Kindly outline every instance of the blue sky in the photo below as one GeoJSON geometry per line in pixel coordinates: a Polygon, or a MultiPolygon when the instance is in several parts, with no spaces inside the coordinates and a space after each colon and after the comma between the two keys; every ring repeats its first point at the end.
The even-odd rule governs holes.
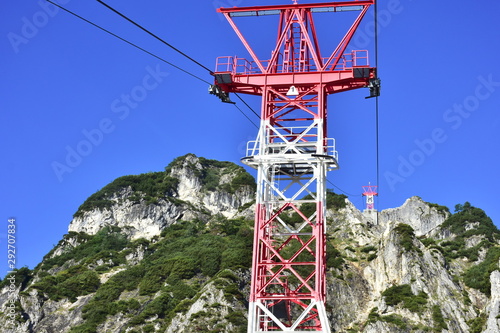
{"type": "MultiPolygon", "coordinates": [[[[119,176],[161,170],[176,157],[190,152],[207,158],[239,162],[247,141],[255,139],[256,129],[233,105],[225,104],[207,93],[207,84],[186,74],[66,13],[40,1],[4,0],[0,5],[0,134],[2,165],[0,203],[0,277],[7,272],[7,219],[16,217],[17,268],[27,265],[32,269],[66,232],[73,215],[86,198],[119,176]]],[[[453,1],[428,2],[412,0],[379,1],[379,73],[383,83],[380,104],[380,195],[376,202],[377,209],[397,207],[416,194],[427,201],[451,207],[466,201],[485,210],[498,226],[500,219],[496,190],[500,185],[498,158],[500,122],[500,68],[497,57],[500,50],[499,1],[489,0],[458,5],[453,1]]],[[[255,1],[251,0],[159,1],[108,0],[110,4],[209,68],[214,68],[217,56],[236,55],[249,58],[228,23],[215,11],[216,7],[248,6],[268,4],[288,4],[291,0],[255,1]]],[[[363,99],[369,91],[361,89],[329,97],[329,136],[336,139],[341,169],[329,174],[329,181],[347,193],[358,207],[362,207],[361,186],[376,182],[375,125],[375,101],[363,99]]],[[[60,4],[204,79],[212,81],[207,72],[118,17],[95,1],[58,0],[60,4]]],[[[267,27],[275,17],[241,22],[263,58],[272,47],[275,32],[267,27]]],[[[348,17],[337,18],[332,19],[319,18],[320,42],[325,53],[337,45],[336,30],[344,31],[348,17]]],[[[374,49],[370,39],[373,19],[368,15],[349,49],[374,49]]],[[[256,110],[260,110],[259,99],[247,97],[246,101],[256,110]]],[[[258,119],[240,102],[239,107],[257,124],[258,119]]]]}

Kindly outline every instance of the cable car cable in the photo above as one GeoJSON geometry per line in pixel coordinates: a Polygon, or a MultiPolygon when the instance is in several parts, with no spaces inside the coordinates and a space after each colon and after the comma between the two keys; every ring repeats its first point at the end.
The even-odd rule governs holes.
{"type": "Polygon", "coordinates": [[[250,121],[258,130],[260,128],[244,113],[236,104],[232,104],[250,121]]]}
{"type": "Polygon", "coordinates": [[[170,62],[154,54],[135,44],[106,29],[75,13],[50,0],[45,0],[54,5],[68,13],[101,30],[109,34],[146,53],[171,66],[197,79],[205,83],[210,84],[209,82],[170,62]]]}
{"type": "Polygon", "coordinates": [[[142,26],[126,16],[107,4],[105,3],[101,0],[97,0],[99,3],[106,7],[134,25],[147,33],[163,43],[190,60],[206,70],[211,74],[213,74],[213,72],[208,68],[189,56],[172,45],[156,35],[142,26]]]}
{"type": "MultiPolygon", "coordinates": [[[[378,190],[380,187],[379,154],[379,95],[377,95],[375,101],[376,125],[375,123],[376,129],[376,179],[377,186],[378,190]]],[[[374,9],[374,13],[375,27],[374,31],[375,35],[375,72],[377,80],[378,78],[378,9],[377,0],[375,0],[374,9]]]]}
{"type": "MultiPolygon", "coordinates": [[[[209,72],[209,74],[213,75],[213,73],[210,69],[180,50],[171,44],[167,42],[155,34],[150,31],[131,19],[112,7],[101,0],[96,0],[101,4],[115,13],[126,20],[161,42],[174,50],[209,72]]],[[[235,105],[238,110],[255,126],[255,124],[240,108],[235,105]]],[[[252,108],[238,95],[236,96],[253,112],[258,116],[252,108]]],[[[211,83],[206,82],[210,85],[211,83]]]]}
{"type": "Polygon", "coordinates": [[[260,119],[259,113],[258,115],[257,112],[253,110],[254,109],[250,107],[239,95],[240,94],[234,93],[251,111],[260,119]]]}
{"type": "MultiPolygon", "coordinates": [[[[215,74],[211,70],[199,62],[169,43],[150,31],[131,19],[112,7],[101,0],[96,0],[101,4],[115,13],[126,20],[147,33],[163,43],[190,60],[198,65],[208,71],[210,75],[215,74]]],[[[235,94],[255,115],[260,118],[260,116],[241,98],[238,94],[235,94]]],[[[244,112],[238,107],[236,108],[249,120],[256,126],[244,112]]],[[[207,84],[211,85],[210,83],[207,84]]]]}
{"type": "MultiPolygon", "coordinates": [[[[376,124],[375,123],[376,129],[376,175],[377,193],[377,197],[380,192],[380,179],[379,142],[379,100],[380,90],[379,93],[375,98],[376,124]]],[[[378,0],[375,0],[374,7],[374,14],[375,26],[374,30],[375,36],[374,35],[375,43],[375,76],[377,80],[379,80],[378,71],[378,0]]],[[[379,209],[376,212],[376,222],[378,225],[379,213],[379,209]]],[[[380,80],[379,83],[380,86],[380,80]]]]}
{"type": "MultiPolygon", "coordinates": [[[[193,77],[205,83],[210,85],[211,83],[188,71],[172,63],[141,47],[110,31],[87,19],[64,7],[50,0],[46,0],[46,1],[68,13],[81,20],[93,26],[126,43],[144,52],[165,63],[193,77]]],[[[258,128],[256,124],[237,106],[235,106],[252,124],[258,128]]],[[[255,113],[251,107],[239,96],[237,95],[240,100],[251,110],[255,113]]]]}
{"type": "Polygon", "coordinates": [[[328,184],[329,183],[336,188],[345,194],[349,196],[356,197],[360,197],[363,195],[356,194],[352,194],[345,191],[340,188],[333,183],[328,179],[327,180],[328,184]]]}

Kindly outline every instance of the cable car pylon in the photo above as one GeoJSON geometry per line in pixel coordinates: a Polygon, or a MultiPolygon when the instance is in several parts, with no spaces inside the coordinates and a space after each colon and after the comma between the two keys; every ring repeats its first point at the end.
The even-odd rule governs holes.
{"type": "Polygon", "coordinates": [[[241,159],[243,163],[257,170],[257,186],[251,286],[248,319],[248,333],[267,332],[331,332],[325,307],[326,295],[326,176],[328,171],[338,169],[338,157],[334,139],[327,136],[327,96],[363,87],[369,87],[371,97],[378,96],[380,89],[375,67],[370,67],[367,50],[346,50],[361,21],[375,1],[341,1],[299,5],[295,0],[292,4],[245,7],[223,8],[218,9],[227,19],[250,55],[251,59],[235,57],[218,57],[214,74],[215,80],[211,91],[227,102],[229,92],[262,96],[262,103],[260,125],[256,140],[248,142],[246,156],[241,159]],[[236,23],[240,17],[274,15],[278,17],[277,40],[267,59],[259,59],[236,23]],[[322,56],[314,22],[315,15],[331,15],[346,11],[358,12],[355,20],[331,54],[322,56]]]}

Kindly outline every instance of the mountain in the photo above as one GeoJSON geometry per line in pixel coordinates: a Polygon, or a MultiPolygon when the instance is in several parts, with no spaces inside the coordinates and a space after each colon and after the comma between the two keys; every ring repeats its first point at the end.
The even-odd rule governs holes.
{"type": "MultiPolygon", "coordinates": [[[[64,237],[33,270],[23,267],[0,282],[0,324],[3,332],[55,332],[59,333],[108,332],[246,332],[246,324],[253,236],[253,207],[256,185],[254,179],[241,167],[229,162],[220,162],[189,154],[176,159],[161,172],[120,177],[89,197],[77,210],[64,237]]],[[[500,233],[486,213],[467,202],[456,206],[453,214],[446,207],[424,201],[418,197],[410,198],[400,207],[373,213],[360,212],[345,196],[329,191],[327,197],[327,311],[333,332],[360,332],[369,333],[392,332],[500,332],[500,233]]]]}

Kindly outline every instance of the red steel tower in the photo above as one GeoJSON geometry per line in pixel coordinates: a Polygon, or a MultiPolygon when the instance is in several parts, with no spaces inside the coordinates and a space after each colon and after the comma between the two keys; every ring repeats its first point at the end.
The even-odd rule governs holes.
{"type": "Polygon", "coordinates": [[[367,186],[362,186],[364,191],[362,195],[367,198],[366,199],[366,207],[365,211],[367,212],[371,212],[375,211],[374,196],[378,196],[377,190],[377,186],[369,185],[367,186]]]}
{"type": "Polygon", "coordinates": [[[375,68],[369,66],[367,50],[347,51],[347,47],[362,19],[375,1],[341,1],[310,4],[299,4],[294,0],[292,4],[217,9],[225,16],[251,56],[251,60],[235,57],[218,57],[214,83],[209,91],[229,103],[229,93],[242,93],[262,96],[261,120],[257,139],[248,143],[246,157],[242,158],[243,163],[257,169],[257,190],[251,289],[249,302],[248,333],[265,331],[282,332],[330,332],[325,306],[326,292],[326,239],[325,235],[326,183],[327,171],[339,168],[334,139],[327,137],[327,95],[364,87],[370,87],[370,97],[378,96],[379,86],[375,68]],[[267,59],[259,59],[235,22],[239,17],[275,15],[279,18],[276,44],[267,59]],[[324,56],[320,51],[320,44],[313,19],[318,15],[330,15],[346,11],[357,11],[355,20],[331,54],[324,56]]]}

